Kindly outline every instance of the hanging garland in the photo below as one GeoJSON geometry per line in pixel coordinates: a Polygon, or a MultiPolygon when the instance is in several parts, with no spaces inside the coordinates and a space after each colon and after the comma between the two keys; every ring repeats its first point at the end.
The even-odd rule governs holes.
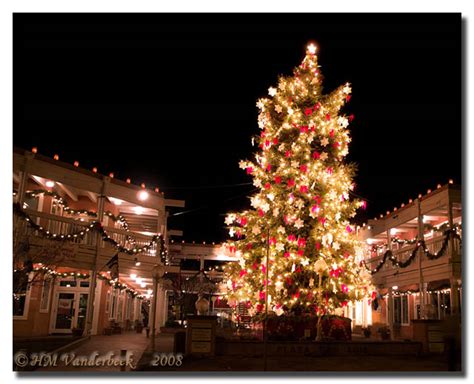
{"type": "MultiPolygon", "coordinates": [[[[73,209],[69,207],[62,197],[54,192],[40,189],[30,191],[24,193],[28,197],[37,197],[40,195],[51,196],[56,200],[56,204],[62,206],[64,211],[70,214],[88,215],[86,216],[91,217],[97,218],[97,213],[94,211],[83,209],[84,210],[73,209]]],[[[115,222],[119,222],[124,228],[127,232],[129,227],[128,223],[125,218],[121,215],[115,216],[111,211],[107,211],[103,213],[110,218],[115,222]]],[[[13,191],[14,197],[17,193],[17,191],[13,191]]]]}
{"type": "MultiPolygon", "coordinates": [[[[430,224],[424,224],[424,228],[435,232],[440,232],[444,234],[449,228],[449,223],[445,223],[439,226],[434,226],[430,224]]],[[[391,237],[391,242],[394,243],[406,245],[407,244],[414,244],[418,242],[417,238],[411,239],[412,240],[399,239],[395,237],[391,237]]],[[[387,244],[378,245],[374,244],[373,246],[372,244],[372,250],[375,251],[382,249],[387,247],[387,244]]],[[[457,229],[461,229],[461,225],[459,224],[455,224],[454,223],[453,228],[457,229]]]]}
{"type": "Polygon", "coordinates": [[[370,269],[367,265],[365,261],[362,262],[365,267],[371,274],[375,274],[380,270],[387,260],[390,260],[393,265],[400,268],[406,268],[412,263],[416,256],[417,251],[421,247],[424,253],[429,260],[434,260],[439,258],[444,255],[447,249],[449,240],[451,237],[456,238],[461,242],[461,238],[457,232],[457,228],[456,227],[446,230],[444,233],[445,238],[439,251],[433,254],[428,249],[424,240],[418,241],[417,245],[412,251],[410,257],[404,261],[401,261],[396,258],[391,250],[387,250],[384,254],[383,258],[379,263],[374,269],[370,269]]]}
{"type": "Polygon", "coordinates": [[[13,208],[14,212],[21,217],[34,229],[39,232],[45,237],[52,240],[73,240],[78,238],[81,239],[89,232],[96,231],[102,236],[102,239],[110,244],[120,252],[132,255],[136,255],[140,253],[149,251],[150,248],[159,242],[161,261],[167,261],[167,250],[165,244],[164,235],[154,235],[148,244],[140,247],[129,248],[122,245],[110,237],[100,223],[96,221],[92,222],[85,228],[76,232],[68,234],[62,234],[52,233],[36,223],[31,219],[29,215],[22,210],[19,203],[14,203],[13,208]]]}
{"type": "MultiPolygon", "coordinates": [[[[58,272],[46,266],[43,266],[39,268],[35,268],[31,271],[38,272],[43,272],[52,276],[62,278],[73,277],[76,279],[88,279],[92,276],[88,273],[74,272],[58,272]]],[[[132,296],[141,299],[145,297],[140,294],[135,289],[129,287],[125,284],[109,278],[100,274],[97,274],[97,278],[101,280],[105,281],[114,288],[118,288],[120,291],[124,290],[132,296]]],[[[19,273],[23,272],[27,274],[29,273],[29,271],[19,270],[14,270],[14,273],[19,273]]]]}

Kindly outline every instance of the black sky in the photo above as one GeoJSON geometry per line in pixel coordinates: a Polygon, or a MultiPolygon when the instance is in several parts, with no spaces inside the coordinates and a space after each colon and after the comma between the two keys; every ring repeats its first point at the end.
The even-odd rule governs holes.
{"type": "Polygon", "coordinates": [[[360,222],[384,212],[451,178],[461,183],[461,14],[346,14],[196,14],[192,15],[178,14],[14,14],[14,145],[28,149],[36,145],[44,155],[60,154],[61,160],[72,162],[76,160],[89,169],[96,165],[103,174],[113,171],[118,178],[160,187],[168,198],[186,199],[186,210],[194,211],[170,218],[169,227],[184,230],[184,240],[220,241],[226,238],[223,220],[226,212],[247,207],[251,185],[234,185],[252,182],[238,166],[238,160],[252,157],[251,135],[258,132],[256,99],[267,95],[268,87],[276,84],[278,74],[288,74],[302,61],[307,41],[317,42],[326,92],[347,81],[353,83],[353,98],[344,111],[355,114],[349,160],[359,164],[356,193],[368,199],[368,211],[356,219],[360,222]]]}

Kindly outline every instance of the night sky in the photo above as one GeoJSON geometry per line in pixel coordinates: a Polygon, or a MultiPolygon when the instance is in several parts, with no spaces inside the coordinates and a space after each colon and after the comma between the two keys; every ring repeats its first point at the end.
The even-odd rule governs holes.
{"type": "Polygon", "coordinates": [[[253,157],[250,136],[258,132],[256,100],[267,95],[268,86],[276,86],[278,74],[288,75],[302,61],[308,40],[317,42],[326,93],[347,81],[352,83],[353,97],[343,111],[354,115],[349,160],[358,164],[355,193],[369,200],[367,211],[355,219],[361,223],[402,203],[451,178],[461,184],[461,14],[438,15],[372,14],[232,14],[132,14],[54,14],[14,14],[14,118],[13,145],[27,149],[36,146],[43,155],[60,154],[60,159],[71,163],[75,160],[88,169],[97,166],[102,174],[114,172],[116,178],[159,187],[167,197],[187,200],[185,209],[173,208],[172,213],[187,211],[169,219],[169,228],[183,230],[186,241],[222,241],[228,236],[223,223],[226,212],[248,207],[252,180],[238,166],[238,160],[253,157]]]}

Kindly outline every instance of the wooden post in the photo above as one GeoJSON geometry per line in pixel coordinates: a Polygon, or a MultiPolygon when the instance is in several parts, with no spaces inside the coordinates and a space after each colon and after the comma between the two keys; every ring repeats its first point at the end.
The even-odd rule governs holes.
{"type": "MultiPolygon", "coordinates": [[[[86,313],[87,319],[86,326],[84,331],[84,335],[89,336],[91,335],[92,326],[96,286],[97,286],[97,275],[98,261],[100,253],[101,239],[101,235],[97,230],[96,235],[96,240],[95,255],[93,265],[92,273],[90,279],[90,287],[86,313]]],[[[108,177],[104,177],[102,185],[102,189],[100,194],[97,200],[97,222],[101,225],[103,221],[105,200],[107,188],[110,178],[108,177]]]]}
{"type": "Polygon", "coordinates": [[[388,324],[390,332],[390,338],[393,339],[393,301],[392,288],[390,285],[388,288],[388,293],[387,312],[387,316],[388,324]]]}
{"type": "MultiPolygon", "coordinates": [[[[418,252],[417,250],[418,256],[419,280],[420,305],[420,318],[423,319],[425,318],[425,299],[424,282],[422,268],[422,258],[424,251],[422,247],[419,247],[418,252]]],[[[417,244],[424,240],[424,229],[423,216],[421,212],[421,202],[419,198],[417,198],[418,216],[417,214],[418,222],[418,240],[417,244]]]]}
{"type": "Polygon", "coordinates": [[[267,369],[267,355],[268,333],[268,285],[269,267],[270,245],[269,241],[270,239],[270,228],[269,226],[266,240],[267,242],[267,248],[265,278],[265,314],[263,334],[264,342],[264,371],[268,370],[267,369]]]}
{"type": "MultiPolygon", "coordinates": [[[[460,312],[460,307],[458,291],[459,286],[458,281],[459,276],[455,268],[458,261],[458,255],[455,255],[454,238],[450,232],[449,242],[448,242],[450,269],[450,314],[456,314],[460,312]]],[[[454,225],[452,209],[452,203],[448,194],[448,220],[450,229],[454,229],[454,225]]]]}
{"type": "MultiPolygon", "coordinates": [[[[390,285],[388,294],[389,294],[387,306],[387,314],[388,324],[390,332],[390,337],[393,338],[393,303],[392,288],[390,285]]],[[[392,251],[392,246],[390,229],[388,229],[386,233],[387,241],[387,245],[388,251],[392,251]]]]}
{"type": "Polygon", "coordinates": [[[35,154],[27,151],[25,151],[25,164],[23,169],[21,172],[20,176],[20,180],[18,188],[17,202],[19,203],[21,209],[23,209],[23,205],[25,193],[26,191],[29,174],[30,163],[33,158],[34,160],[35,154]]]}
{"type": "Polygon", "coordinates": [[[156,320],[157,301],[158,289],[158,278],[156,274],[154,274],[153,277],[153,298],[151,308],[151,348],[154,353],[155,347],[155,342],[156,324],[155,326],[156,320]]]}

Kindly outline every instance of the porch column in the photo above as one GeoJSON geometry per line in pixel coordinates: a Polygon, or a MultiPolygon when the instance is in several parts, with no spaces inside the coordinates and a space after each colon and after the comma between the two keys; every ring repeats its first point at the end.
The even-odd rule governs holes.
{"type": "MultiPolygon", "coordinates": [[[[89,336],[91,335],[94,313],[94,307],[95,295],[97,283],[97,275],[98,261],[100,253],[101,241],[101,235],[97,230],[95,234],[96,245],[95,250],[95,254],[90,282],[90,287],[88,300],[87,307],[87,319],[86,326],[84,331],[84,335],[89,336]]],[[[97,202],[97,222],[102,224],[103,220],[104,212],[104,207],[107,188],[110,178],[104,176],[102,184],[101,193],[98,197],[97,202]]]]}
{"type": "Polygon", "coordinates": [[[388,293],[387,312],[387,321],[390,332],[390,336],[393,340],[393,303],[392,288],[390,285],[388,288],[388,293]]]}
{"type": "Polygon", "coordinates": [[[18,189],[17,201],[22,209],[23,207],[24,196],[26,191],[29,174],[30,163],[32,159],[34,159],[35,155],[34,153],[27,151],[25,151],[25,164],[22,171],[21,171],[19,184],[18,189]]]}
{"type": "MultiPolygon", "coordinates": [[[[423,319],[425,318],[425,296],[424,286],[425,288],[422,269],[422,264],[423,250],[421,246],[417,251],[418,255],[419,282],[420,304],[420,318],[423,319]]],[[[418,215],[418,240],[417,244],[424,239],[424,229],[423,216],[421,212],[421,203],[420,198],[417,199],[418,215]]]]}
{"type": "MultiPolygon", "coordinates": [[[[460,314],[460,295],[458,295],[458,291],[459,285],[458,280],[460,280],[460,271],[457,270],[458,264],[460,267],[459,260],[459,255],[455,254],[454,239],[450,234],[450,236],[448,244],[450,268],[450,289],[451,287],[450,296],[450,310],[451,314],[460,314]]],[[[452,208],[452,203],[449,199],[448,206],[448,216],[449,228],[453,230],[454,226],[452,208]]]]}
{"type": "Polygon", "coordinates": [[[151,348],[153,352],[155,348],[156,322],[157,324],[157,303],[159,291],[158,283],[159,279],[161,279],[164,274],[164,266],[156,264],[153,268],[152,274],[153,276],[153,296],[151,312],[151,339],[152,337],[151,344],[151,348]]]}
{"type": "MultiPolygon", "coordinates": [[[[387,314],[388,324],[390,331],[391,338],[393,338],[393,304],[392,287],[390,283],[388,293],[387,314]]],[[[389,251],[392,251],[392,246],[390,229],[389,228],[386,232],[387,243],[387,247],[389,251]]]]}

